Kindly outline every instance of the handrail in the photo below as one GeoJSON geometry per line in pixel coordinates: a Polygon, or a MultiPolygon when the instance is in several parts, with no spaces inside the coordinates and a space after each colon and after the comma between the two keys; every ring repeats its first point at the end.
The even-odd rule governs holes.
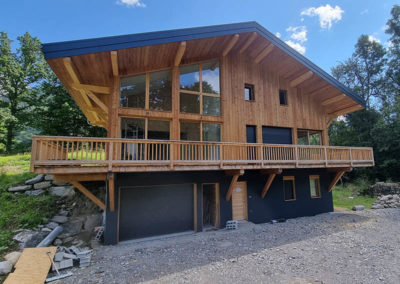
{"type": "Polygon", "coordinates": [[[176,166],[192,165],[190,167],[203,167],[208,165],[222,169],[228,166],[239,165],[251,167],[268,167],[280,165],[284,167],[295,167],[315,166],[319,167],[350,166],[366,166],[374,164],[373,149],[369,147],[355,147],[312,145],[271,144],[251,143],[190,141],[125,139],[117,138],[73,137],[34,136],[32,146],[31,171],[34,171],[35,167],[48,166],[85,165],[106,167],[108,171],[113,171],[114,167],[121,164],[147,167],[168,164],[171,170],[176,166]]]}

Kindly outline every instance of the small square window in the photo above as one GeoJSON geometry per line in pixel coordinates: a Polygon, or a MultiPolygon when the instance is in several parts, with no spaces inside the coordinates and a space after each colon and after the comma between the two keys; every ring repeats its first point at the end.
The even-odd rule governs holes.
{"type": "Polygon", "coordinates": [[[283,179],[283,183],[284,195],[285,201],[292,201],[296,200],[295,181],[294,176],[284,176],[283,179]]]}
{"type": "Polygon", "coordinates": [[[279,97],[280,105],[288,105],[287,96],[287,90],[279,90],[279,97]]]}
{"type": "Polygon", "coordinates": [[[254,85],[249,84],[245,84],[244,90],[245,100],[250,101],[254,101],[255,99],[254,89],[254,85]]]}
{"type": "Polygon", "coordinates": [[[310,185],[310,192],[311,198],[319,198],[321,197],[320,186],[320,180],[318,175],[314,175],[309,177],[310,185]]]}

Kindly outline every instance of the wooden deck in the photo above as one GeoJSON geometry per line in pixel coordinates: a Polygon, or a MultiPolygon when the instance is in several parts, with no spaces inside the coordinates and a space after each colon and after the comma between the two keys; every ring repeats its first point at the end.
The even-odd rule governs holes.
{"type": "Polygon", "coordinates": [[[186,171],[211,170],[262,169],[321,168],[367,167],[374,166],[373,149],[368,147],[348,147],[258,144],[219,142],[199,142],[160,140],[139,140],[103,138],[56,137],[34,136],[32,144],[31,172],[54,174],[78,174],[120,172],[186,171]]]}

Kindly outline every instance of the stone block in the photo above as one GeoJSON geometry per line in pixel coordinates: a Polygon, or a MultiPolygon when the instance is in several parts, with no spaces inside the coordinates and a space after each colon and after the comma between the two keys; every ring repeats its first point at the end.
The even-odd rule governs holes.
{"type": "Polygon", "coordinates": [[[36,190],[31,190],[25,191],[25,194],[31,196],[39,196],[45,193],[46,191],[42,189],[38,189],[36,190]]]}
{"type": "Polygon", "coordinates": [[[95,214],[86,216],[84,226],[84,230],[91,231],[96,227],[102,225],[102,214],[98,213],[100,214],[95,214]]]}
{"type": "Polygon", "coordinates": [[[32,189],[32,185],[20,185],[22,186],[17,186],[8,188],[8,191],[11,192],[19,192],[28,190],[32,189]]]}
{"type": "Polygon", "coordinates": [[[54,222],[59,224],[63,224],[67,222],[68,221],[68,217],[64,216],[54,216],[51,220],[51,222],[54,222]]]}
{"type": "Polygon", "coordinates": [[[68,222],[63,225],[64,229],[63,232],[68,234],[71,236],[73,236],[79,234],[82,228],[83,222],[79,220],[75,220],[68,222]]]}
{"type": "Polygon", "coordinates": [[[0,262],[0,275],[5,275],[9,274],[12,270],[13,266],[9,261],[2,261],[4,262],[0,262]]]}
{"type": "Polygon", "coordinates": [[[13,251],[15,252],[8,253],[4,258],[4,259],[12,264],[13,267],[17,262],[21,254],[21,252],[13,251]]]}
{"type": "Polygon", "coordinates": [[[44,180],[49,181],[53,181],[54,179],[54,175],[45,175],[44,180]]]}
{"type": "Polygon", "coordinates": [[[29,184],[30,185],[41,182],[42,181],[44,176],[43,174],[40,174],[35,177],[26,181],[25,180],[25,184],[29,184]]]}
{"type": "Polygon", "coordinates": [[[59,252],[57,253],[56,253],[54,257],[54,261],[58,262],[62,261],[64,257],[64,253],[63,252],[59,252]]]}
{"type": "Polygon", "coordinates": [[[74,196],[75,194],[74,188],[71,186],[53,186],[55,187],[50,187],[49,192],[52,195],[62,198],[70,198],[74,196]]]}
{"type": "Polygon", "coordinates": [[[49,181],[42,181],[44,182],[40,182],[33,185],[34,189],[46,189],[50,187],[51,186],[51,182],[49,181]]]}
{"type": "Polygon", "coordinates": [[[352,210],[355,211],[361,211],[365,209],[366,208],[362,205],[355,205],[357,206],[353,206],[352,210]]]}
{"type": "Polygon", "coordinates": [[[46,223],[46,227],[52,230],[56,228],[58,225],[59,224],[55,222],[51,222],[47,224],[46,223]]]}

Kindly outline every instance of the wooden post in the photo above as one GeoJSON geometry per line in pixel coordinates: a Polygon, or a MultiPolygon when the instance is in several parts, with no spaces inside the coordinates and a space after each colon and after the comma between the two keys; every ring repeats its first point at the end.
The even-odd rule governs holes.
{"type": "Polygon", "coordinates": [[[113,212],[115,209],[115,198],[114,181],[114,175],[115,174],[111,173],[107,175],[108,179],[108,183],[109,199],[109,207],[111,212],[113,212]]]}
{"type": "Polygon", "coordinates": [[[34,168],[36,159],[37,143],[37,138],[34,136],[32,140],[31,155],[30,172],[34,173],[34,168]]]}

